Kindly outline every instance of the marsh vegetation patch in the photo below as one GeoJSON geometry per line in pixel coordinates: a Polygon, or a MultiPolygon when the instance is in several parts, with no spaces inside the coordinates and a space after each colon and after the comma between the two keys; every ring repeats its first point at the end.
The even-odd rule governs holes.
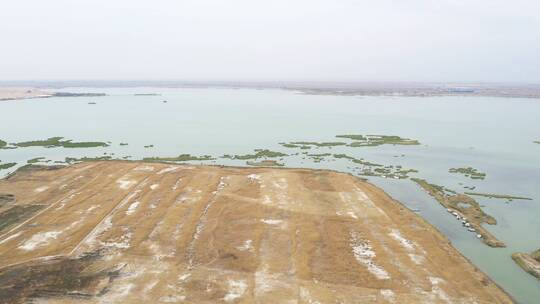
{"type": "Polygon", "coordinates": [[[0,170],[7,169],[8,169],[16,165],[18,163],[0,163],[0,170]]]}
{"type": "Polygon", "coordinates": [[[449,173],[458,173],[463,175],[466,177],[473,179],[478,179],[482,180],[486,178],[486,173],[481,172],[476,169],[472,167],[461,167],[459,168],[451,168],[449,169],[449,173]]]}
{"type": "Polygon", "coordinates": [[[109,145],[104,142],[90,141],[92,142],[74,142],[71,140],[63,140],[63,137],[51,137],[44,140],[38,140],[28,141],[16,143],[12,143],[9,147],[4,145],[4,148],[16,148],[35,147],[56,148],[54,147],[75,148],[82,148],[105,147],[109,145]]]}
{"type": "Polygon", "coordinates": [[[71,164],[79,162],[94,161],[102,161],[111,160],[113,159],[112,156],[99,156],[95,157],[83,157],[79,158],[71,157],[66,157],[65,159],[65,163],[71,164]]]}
{"type": "Polygon", "coordinates": [[[46,161],[46,162],[50,162],[45,160],[47,159],[44,157],[37,157],[35,158],[30,159],[26,162],[29,164],[33,164],[46,161]]]}
{"type": "Polygon", "coordinates": [[[503,199],[511,201],[514,200],[532,200],[532,198],[517,196],[502,194],[485,193],[473,192],[465,192],[465,194],[475,196],[479,196],[488,198],[499,199],[503,199]]]}
{"type": "Polygon", "coordinates": [[[371,147],[385,145],[420,145],[420,142],[418,140],[403,138],[399,136],[391,135],[371,135],[349,134],[343,135],[336,135],[337,138],[346,138],[354,141],[347,146],[354,147],[371,147]]]}
{"type": "Polygon", "coordinates": [[[478,202],[466,194],[461,194],[442,186],[430,183],[425,180],[417,178],[412,178],[412,180],[420,186],[438,202],[447,209],[448,212],[455,216],[458,221],[460,221],[467,230],[476,234],[478,238],[482,239],[484,243],[491,247],[505,247],[505,244],[494,236],[481,225],[484,223],[491,225],[496,225],[497,223],[496,219],[484,212],[481,208],[478,202]]]}
{"type": "Polygon", "coordinates": [[[226,154],[221,157],[223,158],[237,160],[246,160],[262,158],[270,158],[283,157],[288,156],[287,154],[266,149],[254,149],[255,153],[253,154],[236,155],[232,155],[226,154]]]}
{"type": "Polygon", "coordinates": [[[174,162],[193,161],[205,161],[212,160],[216,159],[209,155],[196,156],[189,154],[181,154],[175,157],[149,157],[143,158],[143,161],[158,162],[174,162]]]}
{"type": "Polygon", "coordinates": [[[263,160],[261,161],[247,161],[246,164],[252,166],[273,167],[282,167],[285,165],[274,160],[263,160]]]}

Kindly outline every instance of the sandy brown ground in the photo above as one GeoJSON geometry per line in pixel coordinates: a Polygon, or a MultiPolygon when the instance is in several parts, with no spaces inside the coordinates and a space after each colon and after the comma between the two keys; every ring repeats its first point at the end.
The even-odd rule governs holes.
{"type": "Polygon", "coordinates": [[[32,88],[0,88],[0,101],[5,100],[11,100],[31,98],[44,97],[52,96],[52,93],[45,91],[32,88]]]}
{"type": "Polygon", "coordinates": [[[241,303],[512,303],[508,296],[455,250],[444,237],[431,226],[374,186],[346,174],[300,169],[241,168],[176,165],[119,161],[83,163],[56,170],[24,170],[0,182],[0,193],[15,194],[15,200],[7,201],[0,207],[0,213],[18,206],[41,206],[39,210],[0,231],[0,301],[15,303],[33,299],[38,303],[212,303],[220,302],[241,303]]]}
{"type": "Polygon", "coordinates": [[[536,260],[531,254],[525,253],[516,253],[512,254],[512,259],[525,271],[539,279],[540,279],[540,261],[536,260]]]}

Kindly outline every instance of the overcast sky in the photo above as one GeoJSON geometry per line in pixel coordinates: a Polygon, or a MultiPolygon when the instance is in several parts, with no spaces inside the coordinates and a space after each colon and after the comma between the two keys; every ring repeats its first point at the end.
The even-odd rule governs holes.
{"type": "Polygon", "coordinates": [[[70,0],[1,0],[0,8],[0,80],[213,80],[236,81],[431,81],[540,82],[540,1],[534,0],[293,0],[70,0]]]}

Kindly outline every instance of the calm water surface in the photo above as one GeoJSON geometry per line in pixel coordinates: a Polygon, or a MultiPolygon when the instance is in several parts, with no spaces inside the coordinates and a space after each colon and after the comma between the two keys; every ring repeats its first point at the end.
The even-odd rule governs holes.
{"type": "MultiPolygon", "coordinates": [[[[487,228],[507,244],[508,248],[489,248],[469,233],[434,200],[410,180],[394,180],[374,177],[369,180],[409,207],[415,209],[449,238],[457,249],[504,288],[520,303],[536,303],[540,297],[540,282],[520,269],[509,257],[514,252],[529,252],[540,248],[540,145],[532,142],[540,139],[540,100],[475,97],[367,97],[315,96],[280,90],[225,89],[101,88],[66,88],[71,92],[105,92],[110,96],[36,99],[20,101],[0,102],[0,138],[10,143],[59,136],[78,141],[112,141],[111,146],[104,148],[74,149],[34,147],[0,151],[0,161],[24,165],[30,158],[43,157],[52,160],[62,160],[66,157],[100,156],[104,153],[115,153],[115,157],[130,156],[134,159],[153,156],[174,156],[184,153],[213,155],[252,153],[255,148],[266,148],[286,153],[301,152],[280,146],[278,142],[297,141],[336,141],[336,134],[374,134],[395,135],[420,140],[421,146],[387,146],[356,148],[342,147],[311,149],[309,153],[344,153],[378,163],[398,165],[419,170],[414,176],[460,191],[466,191],[462,186],[476,186],[475,191],[532,197],[532,201],[514,201],[510,203],[500,200],[478,198],[486,212],[497,219],[498,225],[487,228]],[[447,173],[450,167],[472,166],[488,174],[485,180],[471,180],[460,175],[447,173]],[[135,93],[161,93],[161,96],[134,96],[135,93]],[[120,147],[120,142],[130,143],[120,147]]],[[[345,160],[315,162],[298,155],[284,158],[283,163],[292,167],[326,168],[349,172],[353,166],[345,160]]],[[[245,165],[244,161],[217,159],[215,163],[245,165]]],[[[18,168],[0,171],[2,176],[18,168]]]]}

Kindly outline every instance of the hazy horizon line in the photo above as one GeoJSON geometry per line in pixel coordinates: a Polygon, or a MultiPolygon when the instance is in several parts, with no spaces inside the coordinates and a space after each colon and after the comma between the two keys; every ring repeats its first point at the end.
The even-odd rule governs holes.
{"type": "Polygon", "coordinates": [[[356,81],[350,80],[346,81],[330,80],[215,80],[197,80],[175,79],[26,79],[24,80],[0,80],[0,86],[30,86],[38,84],[46,85],[72,84],[77,86],[87,84],[139,84],[172,85],[203,85],[207,84],[220,85],[263,85],[267,84],[276,85],[340,85],[383,85],[387,84],[400,85],[466,85],[475,86],[473,85],[494,86],[508,85],[517,86],[535,86],[540,85],[540,82],[526,81],[528,82],[520,81],[416,81],[394,80],[360,80],[356,81]]]}

